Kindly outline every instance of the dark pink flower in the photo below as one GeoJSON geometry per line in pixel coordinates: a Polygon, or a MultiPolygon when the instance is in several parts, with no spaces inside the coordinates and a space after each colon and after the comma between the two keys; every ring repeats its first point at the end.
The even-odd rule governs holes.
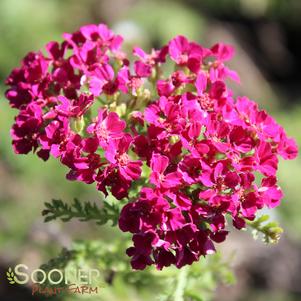
{"type": "Polygon", "coordinates": [[[162,156],[158,154],[153,154],[151,161],[151,166],[152,172],[150,178],[150,182],[153,184],[163,188],[170,188],[179,186],[181,183],[181,179],[182,177],[180,173],[176,171],[174,172],[166,172],[167,168],[169,164],[169,160],[166,156],[162,156]]]}
{"type": "Polygon", "coordinates": [[[266,176],[274,176],[276,173],[278,164],[278,160],[276,155],[272,152],[272,149],[269,143],[262,141],[256,150],[257,164],[257,168],[260,172],[266,176]]]}
{"type": "Polygon", "coordinates": [[[124,130],[126,126],[125,122],[119,118],[118,114],[114,112],[109,112],[106,110],[99,109],[97,120],[94,124],[93,122],[87,129],[87,133],[94,134],[99,138],[100,144],[103,148],[107,148],[108,145],[111,139],[115,139],[120,138],[124,135],[124,130]]]}
{"type": "Polygon", "coordinates": [[[69,168],[67,179],[80,181],[89,184],[95,183],[98,190],[106,196],[110,193],[117,199],[132,199],[120,210],[119,225],[121,230],[132,234],[133,246],[127,249],[133,269],[143,269],[153,264],[159,269],[172,265],[181,268],[215,252],[215,243],[222,243],[229,233],[226,221],[230,218],[237,229],[245,228],[246,220],[254,220],[257,214],[263,207],[274,208],[280,204],[283,193],[277,182],[278,156],[288,159],[294,159],[298,153],[296,142],[288,136],[282,127],[253,101],[245,97],[235,97],[226,80],[240,81],[237,73],[225,64],[234,56],[234,47],[219,43],[208,49],[182,36],[175,37],[165,46],[148,54],[136,46],[133,52],[136,58],[132,64],[121,50],[122,37],[114,34],[105,24],[95,25],[82,26],[77,32],[62,35],[64,39],[61,43],[53,41],[47,44],[45,57],[41,52],[30,52],[22,61],[20,67],[13,70],[4,83],[9,86],[5,95],[12,107],[18,110],[11,132],[14,151],[19,154],[35,153],[45,161],[52,155],[69,168]],[[257,172],[263,175],[260,186],[255,180],[257,172]],[[139,193],[133,189],[132,183],[139,185],[139,193]],[[171,60],[173,71],[165,63],[171,60]],[[118,111],[125,120],[120,119],[118,111]]]}
{"type": "Polygon", "coordinates": [[[108,64],[106,64],[102,66],[97,68],[93,71],[92,75],[89,81],[90,89],[91,93],[95,96],[99,96],[101,93],[105,93],[110,95],[115,93],[117,90],[118,86],[114,79],[114,71],[112,67],[108,64]]]}
{"type": "Polygon", "coordinates": [[[55,106],[55,111],[60,115],[67,117],[79,117],[84,115],[94,102],[94,98],[92,95],[88,96],[83,94],[81,94],[78,99],[71,100],[67,98],[64,96],[59,96],[58,99],[59,105],[55,106]]]}
{"type": "Polygon", "coordinates": [[[141,168],[142,162],[140,161],[135,161],[131,160],[128,154],[128,151],[132,142],[132,137],[128,134],[124,134],[124,136],[119,139],[111,140],[108,145],[107,149],[105,153],[105,156],[110,163],[116,168],[117,168],[120,175],[124,180],[129,181],[137,180],[140,176],[141,172],[141,168]]]}
{"type": "Polygon", "coordinates": [[[279,205],[281,200],[283,196],[283,193],[279,186],[277,185],[277,181],[276,177],[272,176],[271,177],[265,178],[262,181],[261,186],[258,190],[259,193],[265,205],[270,208],[273,208],[279,205]]]}

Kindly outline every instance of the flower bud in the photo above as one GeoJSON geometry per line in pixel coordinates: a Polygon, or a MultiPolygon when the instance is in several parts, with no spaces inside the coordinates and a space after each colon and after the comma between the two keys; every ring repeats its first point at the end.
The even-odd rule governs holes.
{"type": "Polygon", "coordinates": [[[81,133],[83,131],[85,124],[85,122],[83,116],[75,118],[73,118],[71,120],[71,125],[70,125],[72,130],[77,133],[81,133]]]}

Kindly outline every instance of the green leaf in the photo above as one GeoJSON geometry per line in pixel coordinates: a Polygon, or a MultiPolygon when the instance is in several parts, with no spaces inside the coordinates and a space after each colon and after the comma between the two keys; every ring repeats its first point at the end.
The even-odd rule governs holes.
{"type": "Polygon", "coordinates": [[[46,218],[45,216],[44,222],[46,223],[56,219],[56,217],[52,216],[47,216],[46,218]]]}
{"type": "Polygon", "coordinates": [[[203,301],[203,300],[197,293],[190,291],[186,292],[185,293],[185,297],[189,298],[189,300],[194,301],[203,301]]]}
{"type": "Polygon", "coordinates": [[[265,243],[276,243],[279,241],[281,233],[283,232],[283,230],[278,224],[276,221],[271,221],[267,223],[266,222],[268,221],[269,217],[268,215],[264,215],[254,220],[256,221],[249,222],[251,221],[247,221],[247,224],[253,229],[252,232],[254,239],[256,239],[260,236],[265,243]]]}
{"type": "Polygon", "coordinates": [[[263,215],[257,219],[258,224],[259,223],[262,223],[268,221],[270,217],[268,217],[270,216],[266,214],[264,215],[263,215]]]}
{"type": "Polygon", "coordinates": [[[45,217],[43,221],[48,222],[54,220],[59,219],[64,222],[67,222],[74,218],[77,218],[81,221],[88,221],[93,220],[99,225],[103,225],[111,221],[113,226],[117,224],[120,211],[120,201],[118,205],[113,203],[111,204],[106,200],[103,201],[103,205],[100,209],[95,203],[85,202],[81,202],[77,199],[73,199],[75,200],[70,205],[60,200],[52,200],[52,203],[47,202],[45,203],[46,209],[41,213],[45,217]]]}

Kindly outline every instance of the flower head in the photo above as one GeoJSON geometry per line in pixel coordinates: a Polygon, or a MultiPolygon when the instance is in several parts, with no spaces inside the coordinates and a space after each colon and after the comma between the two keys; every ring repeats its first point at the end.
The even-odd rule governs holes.
{"type": "Polygon", "coordinates": [[[116,199],[132,198],[122,209],[119,218],[119,229],[132,234],[133,245],[127,249],[133,269],[143,269],[153,264],[159,269],[173,265],[180,268],[215,252],[215,244],[223,242],[228,234],[227,221],[232,219],[233,226],[239,229],[244,228],[247,220],[254,220],[258,211],[264,207],[273,208],[280,204],[283,193],[277,182],[278,156],[292,160],[298,155],[297,144],[274,119],[247,97],[235,97],[226,80],[240,81],[237,73],[226,65],[234,54],[234,47],[219,42],[209,49],[182,36],[175,37],[166,46],[148,53],[136,46],[133,53],[136,58],[132,66],[125,53],[121,52],[122,37],[114,34],[105,24],[91,25],[82,27],[74,33],[63,35],[63,43],[51,42],[46,45],[46,55],[41,52],[30,52],[23,60],[20,67],[13,70],[6,80],[8,87],[6,96],[12,108],[19,110],[11,131],[13,149],[18,154],[26,154],[32,151],[45,161],[52,155],[69,168],[67,179],[80,181],[89,184],[96,183],[96,188],[105,195],[112,194],[116,199]],[[167,62],[174,64],[174,71],[167,73],[165,67],[167,62]],[[137,189],[132,188],[133,181],[137,189]]]}

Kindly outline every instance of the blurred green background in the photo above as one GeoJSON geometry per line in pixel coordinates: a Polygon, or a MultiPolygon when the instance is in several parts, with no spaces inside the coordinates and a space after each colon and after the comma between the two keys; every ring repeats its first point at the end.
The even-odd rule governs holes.
{"type": "MultiPolygon", "coordinates": [[[[44,202],[54,198],[72,200],[75,196],[83,200],[96,201],[100,199],[94,187],[64,180],[66,169],[53,159],[46,164],[34,156],[17,156],[12,153],[9,130],[16,112],[10,109],[3,95],[5,88],[2,83],[11,69],[17,66],[27,51],[40,49],[47,41],[60,39],[63,32],[72,32],[84,24],[105,22],[117,32],[125,36],[128,45],[141,45],[146,49],[162,45],[175,35],[182,34],[207,46],[219,41],[233,44],[238,49],[231,66],[239,72],[242,82],[241,86],[233,88],[236,94],[245,94],[256,100],[286,128],[288,133],[296,138],[301,145],[301,0],[157,0],[0,0],[0,87],[1,91],[0,118],[0,268],[1,274],[11,264],[22,262],[37,267],[59,253],[62,247],[69,247],[74,239],[90,239],[106,238],[115,233],[108,229],[75,222],[65,224],[58,222],[44,224],[41,214],[44,202]]],[[[301,203],[299,199],[299,189],[301,182],[301,161],[298,157],[294,162],[281,162],[279,178],[286,195],[281,206],[272,217],[280,221],[285,233],[277,246],[264,246],[260,241],[252,241],[248,233],[233,233],[221,252],[227,254],[236,249],[233,264],[238,282],[231,287],[219,286],[214,300],[225,301],[259,301],[269,299],[275,301],[301,301],[301,203]]],[[[108,288],[104,300],[144,300],[139,294],[126,292],[126,288],[108,288]]],[[[24,297],[25,292],[18,292],[4,284],[0,279],[0,300],[20,300],[20,296],[29,301],[31,296],[24,297]]]]}

